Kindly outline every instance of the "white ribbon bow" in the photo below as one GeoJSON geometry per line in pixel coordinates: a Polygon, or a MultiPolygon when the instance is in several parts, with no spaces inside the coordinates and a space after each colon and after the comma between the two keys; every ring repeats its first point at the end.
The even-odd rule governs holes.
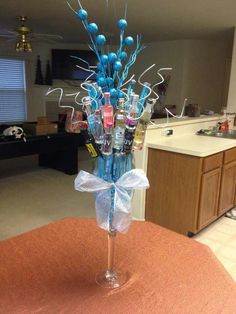
{"type": "Polygon", "coordinates": [[[108,230],[108,215],[111,208],[111,194],[109,190],[113,187],[115,191],[114,196],[113,226],[119,231],[122,232],[126,232],[130,223],[131,203],[131,197],[128,192],[137,189],[146,189],[150,186],[147,178],[143,170],[139,169],[134,169],[129,171],[124,174],[114,183],[108,182],[85,171],[80,171],[75,181],[75,187],[76,191],[97,193],[96,198],[96,203],[95,203],[97,215],[98,224],[104,229],[108,230]]]}

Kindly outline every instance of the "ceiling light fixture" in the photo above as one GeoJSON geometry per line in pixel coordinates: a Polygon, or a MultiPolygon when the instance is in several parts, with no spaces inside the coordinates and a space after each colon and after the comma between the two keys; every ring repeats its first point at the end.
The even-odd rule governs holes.
{"type": "Polygon", "coordinates": [[[30,42],[24,41],[20,41],[16,43],[16,51],[19,52],[32,52],[32,47],[30,42]]]}
{"type": "Polygon", "coordinates": [[[27,20],[27,16],[19,16],[18,18],[20,22],[20,25],[14,30],[6,30],[2,33],[0,29],[0,38],[2,37],[8,39],[12,39],[16,41],[15,50],[18,52],[32,52],[32,42],[37,40],[40,41],[44,41],[50,43],[54,43],[63,39],[63,37],[59,35],[54,34],[36,33],[31,32],[31,29],[25,25],[27,20]]]}
{"type": "Polygon", "coordinates": [[[32,47],[30,42],[28,42],[27,38],[27,34],[29,34],[30,30],[29,28],[24,25],[25,22],[27,18],[24,16],[22,16],[20,17],[21,25],[18,30],[19,32],[19,36],[20,36],[19,40],[16,44],[16,51],[19,52],[32,52],[32,47]]]}

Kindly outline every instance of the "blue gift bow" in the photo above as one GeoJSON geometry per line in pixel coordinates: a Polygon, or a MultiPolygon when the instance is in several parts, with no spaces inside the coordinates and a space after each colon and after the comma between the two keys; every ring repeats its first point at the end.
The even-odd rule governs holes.
{"type": "MultiPolygon", "coordinates": [[[[131,209],[131,195],[127,192],[137,189],[146,189],[150,186],[147,178],[143,170],[139,169],[132,169],[124,174],[115,182],[108,182],[96,176],[85,171],[81,170],[75,180],[75,187],[76,191],[97,193],[96,200],[96,209],[100,216],[102,216],[107,213],[110,209],[111,205],[111,193],[107,193],[110,189],[114,188],[114,210],[113,212],[115,220],[115,227],[118,231],[123,232],[128,228],[128,221],[127,217],[124,219],[125,216],[130,215],[131,209]],[[120,223],[116,217],[120,217],[121,220],[120,223]],[[122,215],[117,215],[122,212],[122,215]]],[[[99,226],[107,230],[108,230],[108,225],[103,223],[99,226]]]]}

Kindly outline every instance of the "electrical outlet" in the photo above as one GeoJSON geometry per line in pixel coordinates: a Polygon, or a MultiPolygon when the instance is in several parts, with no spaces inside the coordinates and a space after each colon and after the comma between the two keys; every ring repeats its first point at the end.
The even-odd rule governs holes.
{"type": "Polygon", "coordinates": [[[168,136],[173,135],[173,129],[168,129],[170,128],[164,130],[164,135],[168,136]]]}

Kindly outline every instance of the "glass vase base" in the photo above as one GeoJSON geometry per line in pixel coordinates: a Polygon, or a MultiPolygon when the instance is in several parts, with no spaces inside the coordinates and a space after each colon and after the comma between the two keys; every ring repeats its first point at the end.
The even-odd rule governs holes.
{"type": "Polygon", "coordinates": [[[110,271],[106,270],[108,271],[97,273],[95,279],[95,280],[97,284],[105,288],[113,289],[122,287],[128,280],[127,275],[124,273],[120,271],[110,271]]]}

